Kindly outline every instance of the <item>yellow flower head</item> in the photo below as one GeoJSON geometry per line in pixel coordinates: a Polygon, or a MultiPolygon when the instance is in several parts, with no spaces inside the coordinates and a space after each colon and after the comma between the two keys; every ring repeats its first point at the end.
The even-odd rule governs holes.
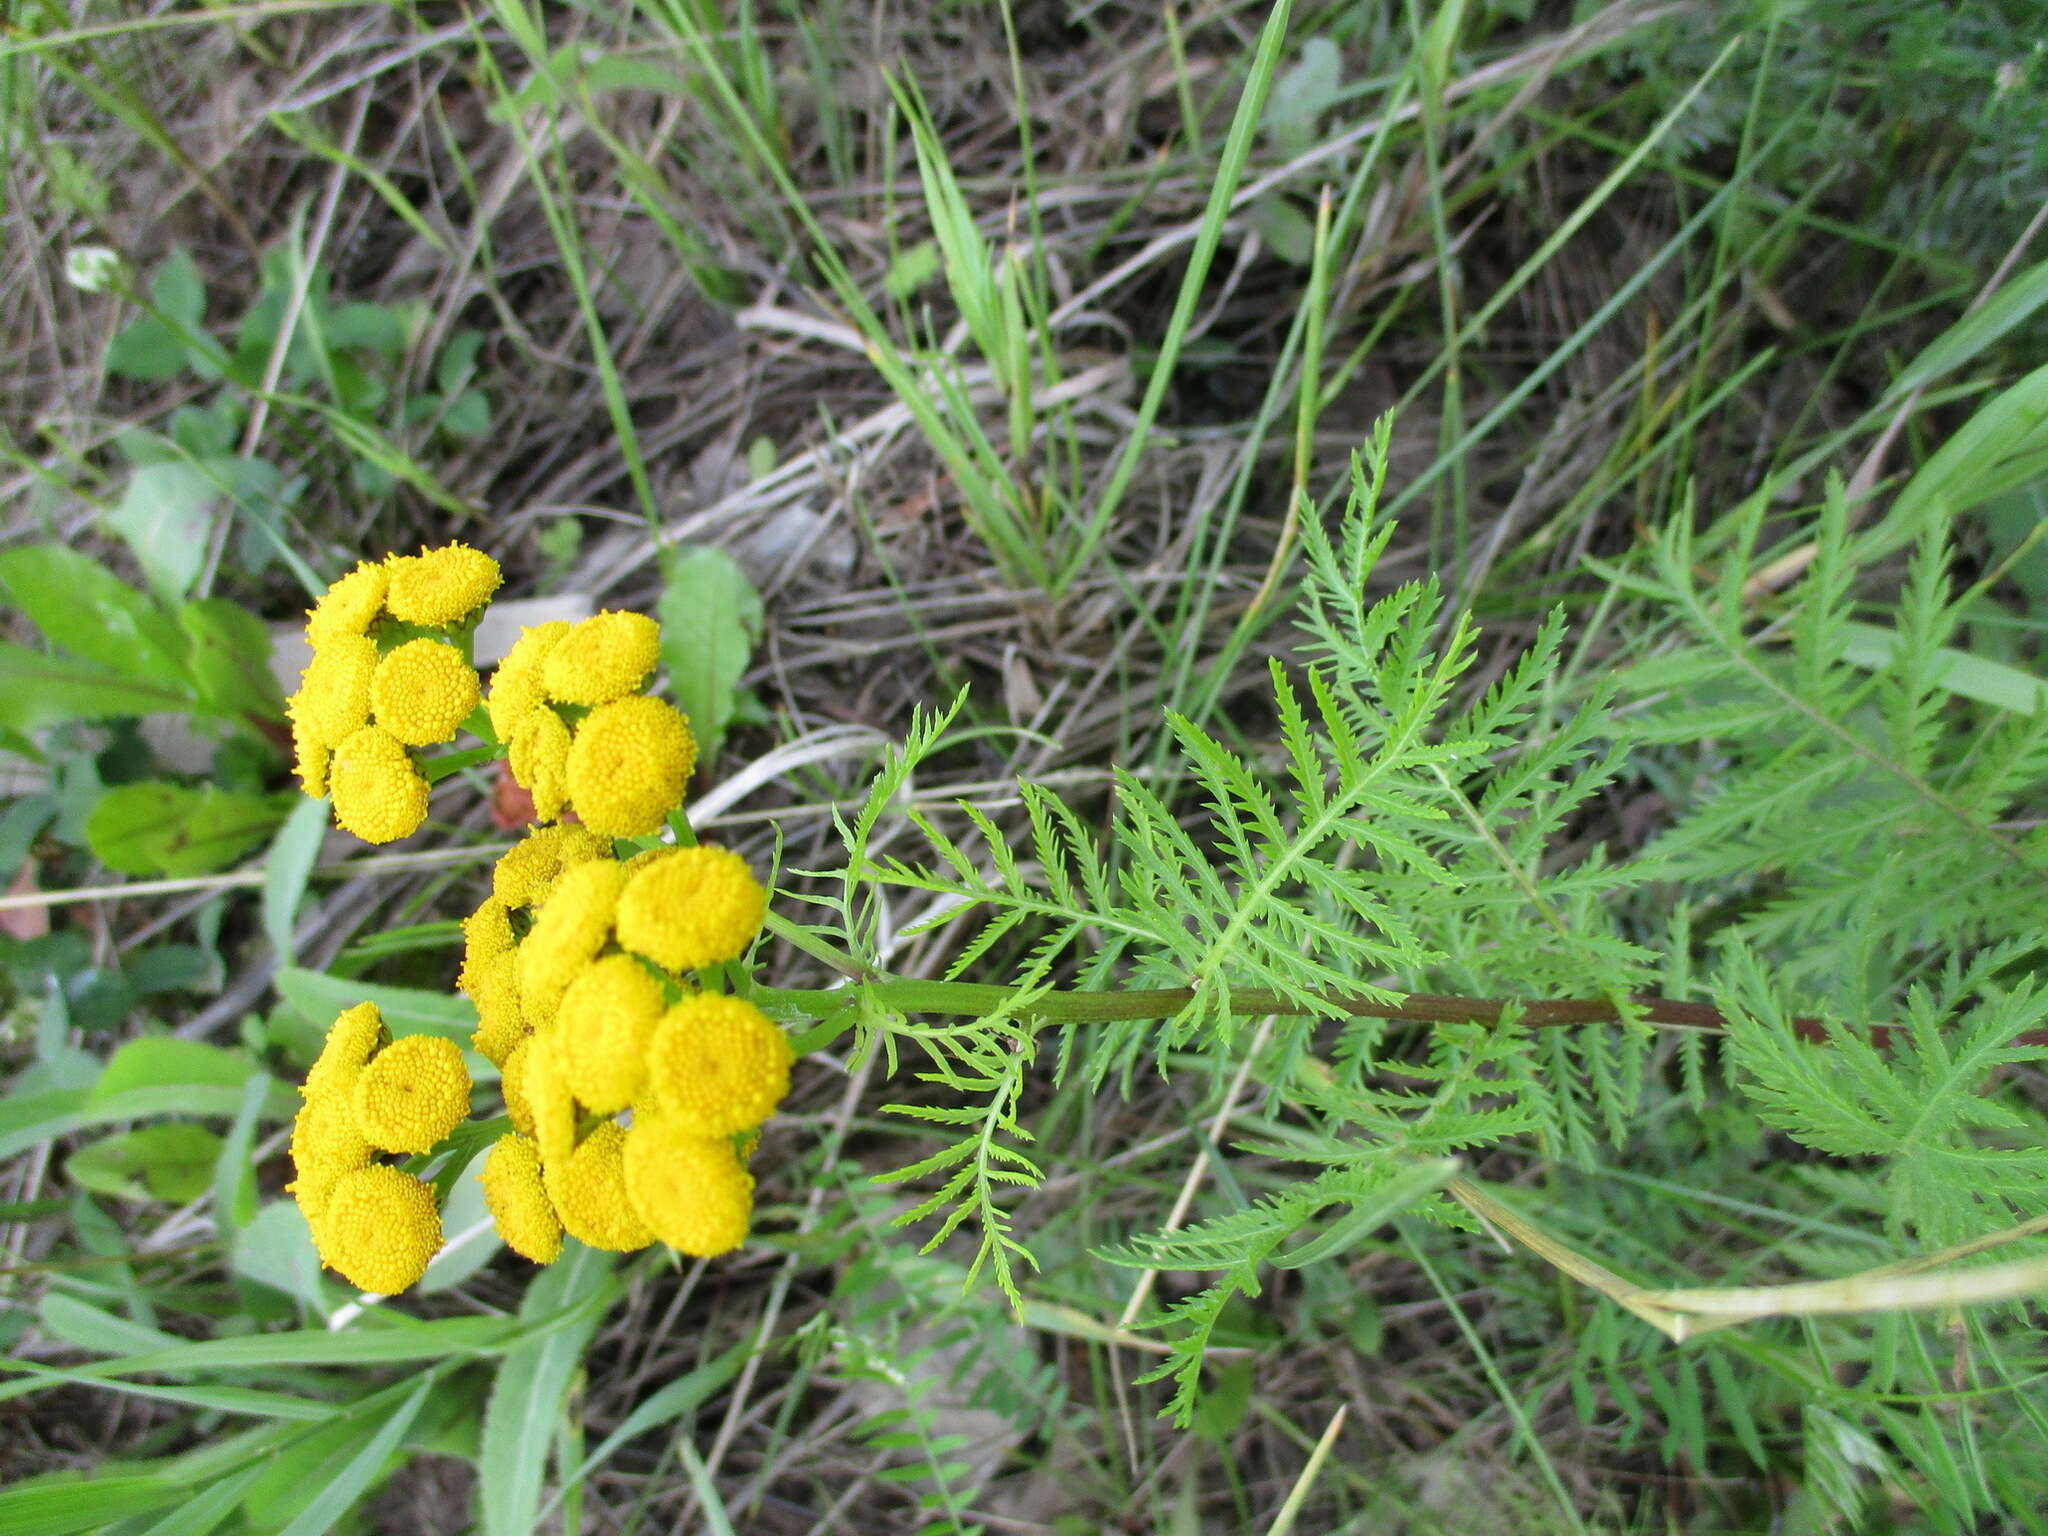
{"type": "Polygon", "coordinates": [[[499,566],[490,556],[457,542],[413,556],[390,556],[386,563],[390,575],[385,605],[393,617],[416,626],[447,626],[461,621],[490,598],[502,581],[499,566]]]}
{"type": "Polygon", "coordinates": [[[376,1004],[367,1000],[341,1012],[329,1028],[320,1055],[309,1070],[301,1092],[308,1098],[331,1092],[346,1098],[370,1057],[389,1040],[376,1004]]]}
{"type": "Polygon", "coordinates": [[[419,1153],[431,1150],[469,1115],[471,1082],[457,1046],[447,1038],[415,1034],[395,1041],[373,1057],[356,1082],[350,1101],[359,1130],[374,1147],[391,1152],[419,1153]]]}
{"type": "Polygon", "coordinates": [[[670,850],[671,856],[654,861],[632,874],[621,893],[616,919],[618,943],[671,972],[681,972],[740,957],[758,932],[766,910],[766,893],[740,856],[728,849],[709,844],[670,850]]]}
{"type": "Polygon", "coordinates": [[[368,843],[381,844],[404,838],[417,830],[427,813],[429,786],[413,764],[403,745],[378,726],[367,726],[348,737],[336,749],[329,770],[329,789],[337,826],[368,843]]]}
{"type": "Polygon", "coordinates": [[[333,749],[369,722],[372,682],[379,661],[375,643],[362,635],[341,633],[317,647],[288,706],[292,720],[312,740],[333,749]]]}
{"type": "Polygon", "coordinates": [[[306,795],[313,798],[320,798],[326,794],[331,749],[318,740],[298,717],[294,714],[290,722],[294,753],[294,770],[306,795]]]}
{"type": "Polygon", "coordinates": [[[455,647],[437,640],[421,638],[404,643],[387,654],[377,663],[370,687],[370,705],[378,724],[407,746],[428,746],[450,741],[479,702],[478,676],[455,647]]]}
{"type": "Polygon", "coordinates": [[[632,695],[597,707],[581,722],[574,735],[567,763],[569,796],[583,822],[594,831],[617,837],[642,835],[656,831],[681,802],[694,762],[695,746],[685,718],[665,702],[646,695],[632,695]]]}
{"type": "Polygon", "coordinates": [[[657,1115],[637,1114],[632,1128],[626,1133],[623,1158],[626,1193],[631,1206],[657,1239],[687,1255],[709,1258],[735,1250],[745,1241],[750,1221],[754,1181],[738,1160],[728,1139],[690,1136],[657,1115]]]}
{"type": "Polygon", "coordinates": [[[554,1024],[555,1050],[575,1099],[595,1114],[612,1114],[628,1106],[638,1095],[645,1077],[647,1043],[664,1010],[661,984],[633,957],[614,954],[599,959],[581,970],[565,991],[554,1024]]]}
{"type": "Polygon", "coordinates": [[[542,679],[542,667],[548,655],[574,627],[567,621],[557,620],[522,628],[520,637],[498,664],[493,676],[488,705],[493,732],[501,743],[509,744],[516,722],[531,709],[547,705],[547,694],[542,679]]]}
{"type": "Polygon", "coordinates": [[[577,865],[561,873],[519,951],[521,1002],[531,1016],[540,1011],[552,1012],[571,981],[598,953],[609,935],[618,894],[624,878],[622,867],[608,858],[577,865]]]}
{"type": "Polygon", "coordinates": [[[372,1150],[358,1129],[346,1097],[335,1093],[317,1093],[306,1100],[295,1118],[289,1149],[296,1177],[285,1189],[293,1195],[310,1224],[323,1213],[334,1185],[343,1176],[369,1164],[372,1150]]]}
{"type": "Polygon", "coordinates": [[[441,1244],[442,1228],[431,1185],[387,1164],[372,1164],[343,1175],[331,1188],[322,1216],[312,1222],[313,1236],[323,1262],[365,1293],[394,1294],[417,1282],[441,1244]]]}
{"type": "Polygon", "coordinates": [[[478,1026],[470,1038],[473,1047],[494,1064],[502,1067],[507,1056],[529,1032],[529,1025],[519,1000],[516,953],[508,951],[481,963],[476,973],[470,976],[467,988],[478,1013],[478,1026]]]}
{"type": "Polygon", "coordinates": [[[572,740],[568,728],[556,713],[546,706],[535,706],[515,723],[509,741],[509,762],[514,780],[532,795],[536,818],[547,823],[561,819],[567,795],[567,763],[572,740]]]}
{"type": "Polygon", "coordinates": [[[317,649],[339,635],[364,635],[382,612],[390,575],[383,565],[359,562],[354,570],[329,585],[310,612],[305,632],[308,642],[317,649]]]}
{"type": "Polygon", "coordinates": [[[570,868],[611,855],[612,843],[580,826],[558,826],[533,830],[498,860],[493,871],[493,895],[508,908],[540,907],[548,898],[560,873],[570,868]]]}
{"type": "Polygon", "coordinates": [[[544,1184],[566,1231],[591,1247],[618,1252],[633,1251],[646,1246],[653,1238],[626,1198],[622,1162],[623,1131],[614,1121],[602,1121],[563,1163],[545,1163],[544,1184]]]}
{"type": "Polygon", "coordinates": [[[462,921],[463,957],[457,985],[466,994],[473,995],[479,985],[489,985],[483,979],[483,969],[487,963],[513,952],[516,942],[506,903],[493,895],[486,897],[480,905],[462,921]]]}
{"type": "Polygon", "coordinates": [[[555,1038],[550,1031],[531,1035],[525,1045],[521,1086],[528,1108],[533,1138],[543,1163],[551,1167],[566,1163],[573,1150],[577,1119],[576,1108],[557,1055],[555,1038]]]}
{"type": "Polygon", "coordinates": [[[535,1263],[548,1264],[560,1255],[563,1227],[545,1190],[538,1154],[532,1142],[524,1136],[508,1134],[495,1143],[485,1161],[480,1182],[497,1231],[506,1246],[535,1263]]]}
{"type": "Polygon", "coordinates": [[[703,992],[685,998],[666,1012],[649,1046],[647,1100],[683,1134],[713,1137],[741,1132],[765,1121],[788,1092],[792,1054],[783,1032],[753,1005],[739,998],[703,992]]]}
{"type": "Polygon", "coordinates": [[[635,612],[603,611],[581,621],[546,657],[541,678],[550,697],[561,702],[582,705],[600,705],[636,692],[659,660],[659,625],[644,615],[635,612]]]}
{"type": "Polygon", "coordinates": [[[651,865],[671,857],[684,850],[680,846],[674,845],[660,845],[634,854],[623,862],[629,878],[651,865]]]}
{"type": "Polygon", "coordinates": [[[501,1063],[501,1090],[507,1115],[516,1131],[530,1138],[535,1132],[533,1108],[526,1087],[527,1067],[533,1052],[533,1037],[528,1035],[521,1038],[512,1048],[501,1063]]]}

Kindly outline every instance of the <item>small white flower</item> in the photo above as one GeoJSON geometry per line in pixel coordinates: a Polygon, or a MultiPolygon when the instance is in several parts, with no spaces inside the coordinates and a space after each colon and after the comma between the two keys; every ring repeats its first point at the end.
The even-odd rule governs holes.
{"type": "Polygon", "coordinates": [[[84,293],[95,294],[106,291],[120,275],[123,264],[120,256],[112,249],[97,244],[73,247],[66,257],[66,280],[74,288],[84,293]]]}

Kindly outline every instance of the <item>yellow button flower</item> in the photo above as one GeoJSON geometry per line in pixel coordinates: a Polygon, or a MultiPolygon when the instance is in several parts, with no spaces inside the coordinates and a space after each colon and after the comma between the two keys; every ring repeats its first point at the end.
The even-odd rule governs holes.
{"type": "Polygon", "coordinates": [[[647,1096],[653,1107],[683,1134],[716,1137],[743,1131],[764,1122],[788,1092],[792,1054],[783,1032],[753,1005],[739,998],[704,992],[687,997],[666,1012],[649,1045],[647,1096]]]}
{"type": "Polygon", "coordinates": [[[680,803],[694,763],[695,747],[686,720],[666,702],[644,695],[632,695],[597,707],[576,728],[567,763],[569,796],[582,820],[591,830],[616,837],[643,835],[657,830],[680,803]]]}
{"type": "Polygon", "coordinates": [[[396,1040],[373,1057],[356,1082],[350,1100],[359,1130],[374,1147],[391,1152],[419,1153],[431,1150],[469,1115],[471,1082],[455,1042],[438,1036],[413,1035],[396,1040]]]}
{"type": "Polygon", "coordinates": [[[521,1087],[530,1113],[532,1136],[544,1164],[551,1167],[566,1163],[573,1151],[577,1117],[575,1104],[556,1054],[552,1032],[537,1032],[526,1042],[521,1087]]]}
{"type": "Polygon", "coordinates": [[[336,824],[366,842],[380,845],[411,835],[426,818],[429,787],[398,740],[378,726],[368,726],[353,733],[336,748],[328,777],[336,824]]]}
{"type": "Polygon", "coordinates": [[[761,928],[766,908],[766,893],[739,855],[715,844],[673,849],[670,856],[650,863],[631,875],[621,894],[616,919],[618,943],[669,971],[681,972],[740,957],[761,928]]]}
{"type": "Polygon", "coordinates": [[[538,907],[547,900],[559,875],[566,869],[611,855],[612,842],[580,826],[560,826],[535,829],[499,859],[493,870],[493,895],[508,908],[538,907]]]}
{"type": "Polygon", "coordinates": [[[302,675],[300,687],[287,704],[292,719],[311,739],[333,749],[369,722],[371,684],[379,661],[375,643],[361,635],[343,633],[332,637],[317,648],[302,675]]]}
{"type": "Polygon", "coordinates": [[[560,820],[567,796],[567,764],[572,740],[568,728],[553,710],[541,705],[528,711],[514,726],[509,742],[509,763],[515,781],[532,795],[536,817],[545,823],[560,820]]]}
{"type": "Polygon", "coordinates": [[[376,1003],[367,1000],[341,1012],[329,1027],[320,1055],[309,1070],[301,1092],[309,1098],[328,1092],[348,1096],[364,1066],[375,1052],[389,1040],[376,1003]]]}
{"type": "Polygon", "coordinates": [[[508,1118],[516,1131],[530,1138],[536,1132],[532,1103],[526,1087],[527,1068],[533,1049],[533,1037],[528,1035],[521,1038],[512,1048],[501,1063],[501,1090],[508,1118]]]}
{"type": "Polygon", "coordinates": [[[364,635],[381,613],[388,586],[389,573],[383,565],[359,562],[354,570],[329,585],[308,615],[306,638],[316,649],[340,635],[364,635]]]}
{"type": "Polygon", "coordinates": [[[538,1154],[532,1142],[524,1136],[507,1134],[487,1154],[480,1181],[496,1230],[508,1248],[535,1263],[548,1264],[561,1254],[562,1225],[545,1190],[538,1154]]]}
{"type": "Polygon", "coordinates": [[[582,863],[561,873],[518,952],[521,1002],[531,1016],[544,1009],[551,1014],[574,976],[594,959],[609,935],[618,894],[624,879],[623,867],[610,859],[582,863]]]}
{"type": "Polygon", "coordinates": [[[488,705],[493,731],[501,743],[509,744],[516,722],[531,709],[547,705],[547,694],[542,678],[542,667],[549,654],[574,627],[567,621],[557,620],[522,628],[520,636],[494,671],[488,705]]]}
{"type": "Polygon", "coordinates": [[[423,549],[419,556],[391,556],[386,563],[390,578],[385,604],[392,616],[412,625],[445,626],[460,622],[489,599],[501,583],[500,567],[493,558],[459,542],[431,550],[423,549]]]}
{"type": "Polygon", "coordinates": [[[618,1252],[636,1251],[652,1241],[652,1234],[626,1198],[622,1162],[623,1132],[615,1121],[602,1121],[563,1163],[545,1163],[544,1184],[566,1231],[591,1247],[618,1252]]]}
{"type": "Polygon", "coordinates": [[[474,911],[462,920],[463,958],[457,985],[466,993],[473,993],[472,978],[480,978],[484,964],[515,950],[516,938],[510,920],[508,905],[494,894],[485,898],[474,911]]]}
{"type": "Polygon", "coordinates": [[[546,657],[541,678],[549,695],[560,702],[583,705],[600,705],[636,692],[659,660],[659,625],[644,615],[635,612],[603,611],[581,621],[546,657]]]}
{"type": "Polygon", "coordinates": [[[431,1186],[391,1165],[373,1164],[344,1175],[334,1184],[321,1217],[311,1225],[322,1261],[364,1292],[392,1295],[416,1283],[441,1245],[442,1229],[431,1186]]]}
{"type": "Polygon", "coordinates": [[[664,1010],[661,984],[633,957],[615,954],[600,958],[581,970],[567,988],[555,1019],[555,1048],[574,1098],[593,1113],[612,1114],[627,1107],[638,1095],[645,1078],[647,1043],[664,1010]]]}
{"type": "Polygon", "coordinates": [[[334,1185],[343,1176],[369,1164],[372,1150],[356,1126],[346,1095],[332,1090],[311,1095],[296,1115],[289,1148],[296,1178],[286,1186],[310,1223],[322,1216],[334,1185]]]}
{"type": "Polygon", "coordinates": [[[378,724],[407,746],[427,746],[452,741],[462,723],[476,707],[480,696],[477,674],[453,645],[422,637],[398,646],[378,661],[370,686],[370,706],[378,724]]]}
{"type": "Polygon", "coordinates": [[[320,798],[326,794],[328,771],[332,750],[317,739],[306,724],[293,714],[290,724],[294,753],[294,771],[306,796],[320,798]]]}
{"type": "Polygon", "coordinates": [[[733,1251],[744,1242],[751,1218],[753,1183],[727,1139],[689,1136],[659,1116],[638,1114],[624,1141],[623,1166],[627,1199],[655,1238],[688,1255],[707,1258],[733,1251]]]}

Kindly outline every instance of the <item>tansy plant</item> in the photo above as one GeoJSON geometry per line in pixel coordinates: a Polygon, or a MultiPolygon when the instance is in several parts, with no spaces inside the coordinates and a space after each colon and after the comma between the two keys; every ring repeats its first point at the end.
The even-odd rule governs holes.
{"type": "MultiPolygon", "coordinates": [[[[1217,1281],[1159,1312],[1140,1285],[1125,1323],[1165,1327],[1175,1417],[1189,1421],[1208,1344],[1233,1298],[1258,1294],[1268,1271],[1302,1269],[1423,1221],[1512,1240],[1673,1342],[1766,1317],[1956,1309],[2048,1287],[2048,1259],[1976,1260],[2048,1229],[2048,1123],[2009,1078],[2048,1056],[2048,996],[2027,965],[2047,860],[2030,806],[2048,772],[2048,713],[1990,706],[1954,732],[1948,644],[1973,598],[1949,594],[1941,501],[1927,493],[1861,535],[1833,486],[1781,629],[1753,634],[1748,586],[1767,498],[1746,510],[1711,591],[1683,519],[1634,567],[1607,572],[1672,613],[1677,630],[1653,659],[1576,681],[1557,613],[1472,689],[1480,637],[1426,582],[1365,595],[1389,528],[1373,523],[1389,442],[1383,429],[1352,481],[1339,535],[1300,519],[1307,566],[1295,667],[1271,663],[1277,753],[1259,763],[1178,714],[1157,762],[1119,772],[1111,818],[1023,782],[1019,839],[972,804],[951,812],[905,804],[912,770],[946,745],[952,710],[923,715],[840,831],[848,857],[802,891],[827,921],[802,925],[777,912],[736,854],[694,843],[677,811],[694,757],[687,721],[643,689],[659,653],[653,624],[622,613],[526,631],[468,724],[506,752],[545,822],[497,862],[490,894],[464,922],[460,986],[477,1008],[476,1050],[500,1068],[508,1129],[489,1150],[482,1185],[505,1243],[544,1264],[565,1242],[719,1255],[746,1240],[752,1198],[746,1155],[789,1087],[793,1049],[777,1022],[814,1021],[796,1048],[847,1039],[923,1085],[886,1108],[934,1130],[941,1144],[883,1178],[925,1191],[899,1218],[979,1235],[975,1261],[1022,1308],[1032,1255],[1010,1212],[1042,1179],[1030,1104],[1045,1078],[1106,1090],[1147,1072],[1207,1074],[1268,1189],[1209,1220],[1101,1248],[1098,1258],[1148,1271],[1215,1271],[1217,1281]],[[1715,1061],[1750,1117],[1822,1155],[1860,1159],[1852,1185],[1873,1246],[1917,1246],[1913,1257],[1792,1283],[1689,1287],[1664,1253],[1600,1260],[1577,1246],[1570,1194],[1487,1183],[1481,1158],[1619,1180],[1644,1118],[1709,1110],[1715,1061]],[[1728,732],[1721,784],[1628,862],[1557,855],[1629,756],[1728,732]],[[920,929],[970,933],[941,979],[890,976],[892,891],[931,902],[920,929]],[[1871,646],[1850,616],[1853,574],[1912,546],[1895,643],[1871,646]],[[736,964],[763,927],[840,975],[830,987],[773,989],[736,964]],[[931,852],[921,863],[876,851],[877,827],[907,814],[931,852]],[[1725,885],[1675,912],[1654,886],[1707,869],[1725,885]],[[1777,866],[1763,901],[1750,893],[1766,848],[1777,866]]],[[[402,702],[379,680],[417,643],[453,648],[497,577],[482,555],[454,548],[359,569],[314,610],[315,661],[293,707],[314,788],[324,767],[342,825],[390,837],[417,826],[427,789],[410,753],[452,735],[475,686],[444,659],[402,702]]],[[[391,1291],[420,1276],[440,1237],[426,1164],[468,1113],[469,1084],[452,1045],[386,1038],[373,1009],[344,1012],[304,1087],[293,1185],[325,1260],[363,1288],[391,1291]]],[[[1900,1352],[1871,1391],[1922,1390],[1900,1352]]]]}
{"type": "MultiPolygon", "coordinates": [[[[508,1129],[488,1151],[481,1180],[497,1232],[513,1251],[544,1265],[560,1255],[565,1233],[595,1248],[629,1252],[657,1242],[706,1258],[738,1247],[748,1231],[753,1187],[742,1157],[788,1090],[791,1053],[782,1031],[747,1000],[711,989],[704,974],[744,955],[763,923],[767,895],[739,856],[712,845],[653,846],[620,859],[615,838],[644,838],[666,826],[680,806],[695,754],[686,719],[665,702],[639,692],[658,660],[658,626],[638,614],[612,612],[527,629],[496,672],[485,712],[465,640],[501,577],[490,557],[460,544],[360,566],[327,589],[308,619],[313,656],[290,706],[304,788],[330,794],[338,825],[372,843],[412,834],[427,814],[428,775],[413,753],[452,741],[465,722],[491,735],[544,822],[495,864],[491,894],[464,922],[460,987],[478,1010],[474,1048],[500,1070],[508,1129]]],[[[471,1082],[458,1047],[442,1037],[391,1038],[372,1001],[344,1010],[304,1082],[291,1144],[294,1194],[325,1263],[368,1292],[395,1293],[420,1279],[443,1237],[432,1184],[396,1161],[433,1154],[470,1115],[471,1082]]]]}

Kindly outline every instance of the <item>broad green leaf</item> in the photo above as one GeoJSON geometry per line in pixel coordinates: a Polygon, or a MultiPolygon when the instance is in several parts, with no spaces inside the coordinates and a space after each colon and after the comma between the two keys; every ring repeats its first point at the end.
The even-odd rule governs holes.
{"type": "Polygon", "coordinates": [[[267,859],[262,904],[263,926],[281,966],[290,967],[295,959],[295,928],[298,911],[327,829],[329,812],[326,801],[303,797],[275,836],[267,859]]]}
{"type": "Polygon", "coordinates": [[[190,255],[181,247],[176,249],[161,263],[152,277],[150,287],[155,310],[167,320],[195,332],[203,325],[206,300],[204,281],[190,255]]]}
{"type": "Polygon", "coordinates": [[[195,702],[190,683],[184,678],[145,679],[117,672],[87,661],[50,656],[7,642],[0,642],[0,726],[25,733],[58,723],[169,711],[191,712],[195,702]]]}
{"type": "Polygon", "coordinates": [[[305,1016],[324,1025],[346,1009],[364,1001],[376,1002],[387,1025],[396,1033],[434,1033],[465,1044],[478,1023],[473,1003],[459,994],[360,982],[291,966],[278,972],[274,982],[280,994],[305,1016]]]}
{"type": "Polygon", "coordinates": [[[305,1218],[294,1200],[282,1199],[265,1204],[244,1227],[234,1245],[232,1264],[236,1273],[320,1309],[324,1304],[321,1276],[321,1264],[305,1218]]]}
{"type": "Polygon", "coordinates": [[[208,534],[223,487],[213,476],[194,464],[173,460],[140,465],[133,470],[118,506],[103,519],[127,543],[160,597],[170,601],[185,597],[204,562],[208,534]]]}
{"type": "Polygon", "coordinates": [[[92,1354],[119,1356],[172,1347],[182,1342],[173,1334],[117,1315],[61,1292],[46,1293],[37,1308],[38,1324],[52,1336],[80,1350],[92,1354]]]}
{"type": "Polygon", "coordinates": [[[225,716],[253,715],[273,720],[283,717],[283,694],[269,666],[273,647],[267,627],[250,612],[226,600],[209,598],[187,603],[178,612],[178,621],[190,643],[186,666],[201,704],[210,712],[225,716]]]}
{"type": "Polygon", "coordinates": [[[566,1398],[602,1311],[591,1303],[612,1291],[612,1256],[571,1241],[562,1256],[529,1285],[519,1315],[530,1326],[564,1313],[578,1321],[517,1346],[500,1363],[486,1414],[478,1466],[484,1536],[529,1536],[535,1527],[544,1474],[566,1398]]]}
{"type": "Polygon", "coordinates": [[[763,616],[760,597],[739,564],[721,550],[696,547],[671,562],[659,604],[662,655],[676,705],[687,715],[699,748],[699,767],[713,760],[736,707],[736,688],[761,633],[763,616]]]}
{"type": "Polygon", "coordinates": [[[190,1503],[139,1532],[135,1536],[208,1536],[239,1504],[245,1491],[263,1469],[260,1464],[226,1476],[193,1498],[190,1503]]]}
{"type": "Polygon", "coordinates": [[[108,374],[143,381],[162,381],[176,377],[186,366],[187,350],[184,340],[169,326],[155,316],[143,315],[122,328],[109,343],[104,365],[108,374]]]}
{"type": "Polygon", "coordinates": [[[239,1053],[201,1042],[160,1035],[131,1040],[122,1046],[109,1061],[92,1091],[93,1104],[103,1104],[139,1089],[217,1088],[227,1090],[238,1100],[243,1083],[262,1069],[239,1053]]]}
{"type": "Polygon", "coordinates": [[[1299,60],[1276,83],[1266,106],[1263,126],[1282,155],[1296,156],[1312,147],[1318,118],[1334,103],[1342,81],[1342,59],[1337,45],[1326,37],[1316,36],[1304,42],[1299,60]]]}
{"type": "MultiPolygon", "coordinates": [[[[1949,647],[1937,647],[1931,652],[1932,664],[1927,673],[1934,684],[1953,693],[2018,714],[2033,714],[2048,704],[2048,681],[2024,670],[1949,647]]],[[[1901,647],[1901,637],[1893,629],[1849,620],[1841,625],[1845,633],[1843,659],[1857,666],[1875,669],[1890,665],[1901,647]]]]}
{"type": "Polygon", "coordinates": [[[98,562],[78,552],[54,545],[31,545],[0,552],[0,582],[8,597],[58,648],[122,674],[180,685],[186,640],[151,598],[120,580],[98,562]]]}
{"type": "Polygon", "coordinates": [[[190,1496],[190,1489],[175,1479],[136,1475],[86,1479],[68,1475],[37,1481],[0,1492],[0,1530],[11,1536],[69,1536],[73,1533],[103,1530],[112,1523],[180,1504],[190,1496]]]}
{"type": "Polygon", "coordinates": [[[12,1157],[22,1151],[75,1129],[90,1097],[88,1091],[82,1089],[61,1089],[39,1093],[9,1097],[0,1101],[0,1162],[12,1157]]]}
{"type": "Polygon", "coordinates": [[[102,1139],[78,1150],[66,1160],[66,1172],[73,1182],[95,1193],[118,1198],[182,1204],[198,1197],[208,1187],[222,1144],[220,1136],[199,1125],[175,1121],[143,1127],[102,1139]]]}
{"type": "Polygon", "coordinates": [[[221,869],[260,843],[284,820],[286,802],[277,796],[150,780],[118,786],[104,794],[87,820],[86,835],[92,850],[108,867],[125,874],[188,877],[221,869]]]}
{"type": "Polygon", "coordinates": [[[320,1536],[331,1528],[386,1470],[386,1465],[436,1384],[430,1379],[421,1381],[333,1480],[315,1489],[297,1516],[284,1529],[280,1536],[320,1536]]]}

